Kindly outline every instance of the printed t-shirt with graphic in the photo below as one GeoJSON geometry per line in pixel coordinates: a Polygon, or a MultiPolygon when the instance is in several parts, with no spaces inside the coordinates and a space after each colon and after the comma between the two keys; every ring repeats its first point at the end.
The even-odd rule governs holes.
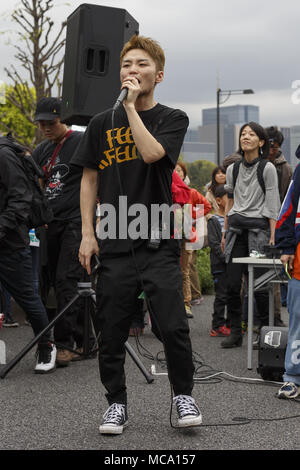
{"type": "MultiPolygon", "coordinates": [[[[146,128],[164,148],[166,155],[159,160],[151,164],[146,164],[138,153],[131,131],[124,107],[120,106],[115,113],[114,120],[114,136],[112,130],[112,110],[108,110],[95,116],[91,121],[72,160],[75,165],[99,170],[99,188],[98,195],[101,207],[105,204],[111,204],[117,211],[115,236],[100,240],[100,256],[129,252],[130,248],[127,231],[125,235],[119,237],[119,197],[121,193],[117,168],[118,167],[123,188],[123,194],[126,198],[127,209],[134,209],[133,204],[143,204],[147,208],[149,216],[153,204],[159,205],[164,204],[172,207],[172,174],[175,167],[189,122],[186,114],[181,110],[169,108],[157,103],[152,109],[144,111],[138,113],[146,128]]],[[[150,222],[148,218],[148,223],[140,230],[145,232],[134,242],[136,246],[148,236],[150,222]]],[[[134,217],[128,216],[126,228],[134,217]]],[[[120,216],[127,217],[122,209],[120,216]]],[[[102,220],[104,225],[104,215],[102,211],[102,220]]]]}
{"type": "MultiPolygon", "coordinates": [[[[82,132],[73,131],[65,141],[59,151],[54,164],[50,171],[49,177],[45,183],[45,193],[49,201],[56,220],[80,220],[80,188],[82,173],[81,168],[70,165],[70,161],[76,150],[83,135],[82,132]]],[[[49,164],[52,156],[57,146],[57,144],[47,140],[39,144],[33,152],[32,156],[39,166],[45,171],[49,164]]]]}

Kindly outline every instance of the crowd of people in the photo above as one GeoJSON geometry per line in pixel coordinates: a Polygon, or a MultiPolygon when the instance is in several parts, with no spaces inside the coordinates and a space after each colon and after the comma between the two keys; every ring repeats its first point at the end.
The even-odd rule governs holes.
{"type": "MultiPolygon", "coordinates": [[[[278,288],[275,294],[275,319],[277,325],[283,325],[280,315],[281,304],[288,302],[291,333],[287,350],[285,381],[279,392],[280,397],[295,397],[300,395],[300,368],[292,362],[293,345],[298,333],[300,268],[299,219],[299,166],[294,173],[280,150],[284,136],[275,126],[264,129],[257,123],[246,123],[240,128],[238,152],[225,158],[222,165],[214,169],[204,194],[191,187],[186,164],[177,159],[189,121],[184,112],[154,102],[154,87],[163,80],[164,54],[159,45],[149,38],[135,37],[125,45],[121,55],[121,84],[129,90],[125,102],[116,111],[113,129],[111,110],[93,117],[85,133],[71,130],[60,120],[61,100],[57,98],[44,98],[37,103],[35,122],[46,139],[33,150],[32,157],[44,174],[39,181],[53,213],[53,220],[33,232],[27,221],[31,202],[30,192],[21,161],[24,150],[9,136],[0,138],[0,280],[6,300],[4,327],[18,326],[11,314],[10,297],[23,309],[35,335],[41,332],[49,323],[75,296],[78,282],[91,275],[91,260],[96,253],[101,259],[97,288],[97,304],[95,322],[89,326],[89,339],[91,346],[99,332],[99,366],[101,380],[107,391],[108,409],[99,430],[105,434],[121,434],[128,421],[124,365],[126,340],[135,325],[142,334],[144,323],[145,303],[150,315],[152,331],[164,344],[170,380],[178,413],[178,426],[198,426],[202,419],[200,411],[192,396],[194,370],[189,332],[189,319],[193,317],[193,305],[201,306],[203,299],[197,265],[198,251],[209,245],[211,268],[215,295],[209,336],[224,336],[221,348],[241,347],[247,316],[244,299],[247,289],[247,273],[244,266],[232,263],[234,257],[247,257],[251,251],[263,254],[267,246],[277,244],[283,251],[282,260],[294,274],[287,290],[278,288]],[[149,240],[96,240],[96,204],[111,204],[116,207],[117,196],[126,193],[129,204],[142,203],[149,208],[153,202],[179,205],[182,209],[182,216],[190,219],[190,230],[179,243],[175,238],[149,240]],[[117,152],[112,165],[112,148],[117,152]],[[122,135],[114,130],[124,130],[122,135]]],[[[39,341],[35,373],[47,373],[82,358],[84,325],[82,300],[78,300],[39,341]]],[[[258,332],[268,321],[268,291],[261,290],[255,293],[255,327],[258,332]]]]}
{"type": "MultiPolygon", "coordinates": [[[[224,158],[223,166],[216,166],[211,175],[211,181],[205,186],[205,196],[190,187],[190,194],[187,200],[194,208],[196,204],[203,204],[202,218],[207,227],[207,244],[210,248],[211,274],[213,278],[215,297],[210,336],[220,336],[229,337],[221,343],[223,348],[241,346],[243,335],[247,329],[247,273],[244,266],[234,265],[231,260],[235,257],[247,257],[253,250],[263,255],[267,246],[275,244],[275,226],[279,212],[292,178],[292,169],[281,151],[284,135],[274,126],[264,129],[256,123],[250,123],[240,128],[240,147],[237,152],[224,158]],[[257,140],[256,147],[252,143],[253,138],[257,140]],[[227,246],[225,251],[225,239],[227,235],[227,246]],[[259,146],[258,141],[263,142],[259,146]]],[[[191,309],[192,303],[199,304],[202,298],[198,274],[196,271],[198,289],[193,291],[195,298],[191,293],[191,286],[195,284],[195,272],[194,267],[197,262],[197,249],[187,251],[185,247],[189,240],[182,240],[181,264],[183,279],[183,290],[187,316],[192,319],[193,315],[191,309]]],[[[268,323],[269,298],[267,290],[260,290],[255,295],[255,308],[254,329],[257,334],[255,347],[259,340],[259,330],[268,323]]],[[[286,283],[276,285],[274,298],[275,312],[275,326],[286,326],[281,318],[281,305],[286,306],[286,283]]],[[[186,165],[179,161],[174,169],[184,182],[190,184],[186,165]]],[[[264,270],[257,270],[256,275],[260,276],[264,270]]],[[[193,214],[194,221],[197,216],[193,214]]]]}

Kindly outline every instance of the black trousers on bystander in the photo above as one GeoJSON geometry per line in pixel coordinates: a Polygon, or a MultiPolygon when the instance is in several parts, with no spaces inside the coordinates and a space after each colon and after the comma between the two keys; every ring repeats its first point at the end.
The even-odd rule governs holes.
{"type": "MultiPolygon", "coordinates": [[[[242,335],[241,325],[242,315],[241,288],[243,274],[245,270],[245,265],[242,264],[232,263],[232,258],[240,258],[249,256],[248,239],[248,231],[244,230],[241,235],[237,236],[231,255],[231,259],[227,266],[227,270],[226,270],[228,282],[228,303],[230,307],[231,334],[238,336],[242,335]]],[[[260,323],[260,327],[268,325],[269,309],[269,303],[268,290],[255,292],[255,297],[258,315],[260,323]]],[[[265,267],[261,269],[256,269],[255,274],[255,278],[261,275],[266,271],[265,267]]]]}
{"type": "MultiPolygon", "coordinates": [[[[46,231],[46,238],[47,267],[51,285],[55,288],[57,313],[61,311],[74,296],[77,292],[78,288],[77,284],[84,279],[85,272],[80,263],[78,258],[78,254],[81,240],[81,222],[67,221],[55,221],[51,223],[46,231]]],[[[78,347],[82,347],[83,341],[83,316],[84,310],[82,297],[71,306],[54,326],[54,341],[61,347],[73,348],[76,341],[78,347]]],[[[91,331],[91,339],[90,341],[93,345],[93,336],[91,331]]]]}

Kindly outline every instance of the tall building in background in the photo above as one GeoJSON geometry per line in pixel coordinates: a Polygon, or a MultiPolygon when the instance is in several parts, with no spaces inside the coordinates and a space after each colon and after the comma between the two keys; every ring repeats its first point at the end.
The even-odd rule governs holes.
{"type": "MultiPolygon", "coordinates": [[[[236,105],[232,106],[220,106],[220,147],[221,163],[225,156],[232,154],[238,149],[238,137],[240,128],[244,123],[252,121],[259,122],[259,107],[252,105],[236,105]]],[[[199,129],[200,137],[201,142],[203,138],[207,142],[213,142],[216,147],[217,139],[216,133],[217,117],[217,108],[202,109],[202,125],[199,129]]],[[[216,153],[214,158],[212,161],[217,164],[216,153]]]]}
{"type": "Polygon", "coordinates": [[[185,161],[190,163],[199,160],[208,160],[214,162],[216,152],[215,143],[211,142],[210,139],[201,138],[201,136],[198,129],[188,129],[182,146],[181,153],[185,161]]]}
{"type": "MultiPolygon", "coordinates": [[[[209,160],[217,165],[217,159],[216,152],[217,144],[216,132],[217,108],[202,109],[202,125],[195,129],[188,129],[182,149],[182,153],[185,161],[190,162],[201,160],[209,160]]],[[[247,122],[255,121],[259,123],[259,107],[251,105],[237,105],[233,106],[220,106],[220,147],[221,163],[225,156],[232,154],[238,149],[239,145],[238,139],[239,135],[240,127],[247,122]]],[[[268,126],[278,126],[284,137],[284,141],[282,147],[282,151],[287,160],[294,169],[299,162],[295,156],[295,152],[300,143],[300,126],[281,127],[279,122],[269,123],[268,126]]]]}
{"type": "MultiPolygon", "coordinates": [[[[253,121],[255,122],[259,122],[259,107],[252,105],[235,105],[233,106],[220,106],[220,123],[227,125],[242,125],[247,122],[253,121]]],[[[216,124],[217,118],[217,108],[211,108],[207,109],[202,109],[202,126],[204,126],[212,124],[216,124]]]]}

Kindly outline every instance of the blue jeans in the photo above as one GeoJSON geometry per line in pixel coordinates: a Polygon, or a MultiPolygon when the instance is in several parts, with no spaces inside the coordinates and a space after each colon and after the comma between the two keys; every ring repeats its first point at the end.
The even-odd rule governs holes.
{"type": "Polygon", "coordinates": [[[31,255],[32,259],[33,282],[34,288],[34,292],[37,293],[38,293],[39,289],[39,247],[34,246],[30,246],[31,255]]]}
{"type": "MultiPolygon", "coordinates": [[[[38,294],[34,292],[32,266],[32,260],[31,253],[29,248],[25,248],[8,254],[6,253],[1,253],[0,260],[0,281],[22,309],[23,309],[29,320],[33,329],[35,336],[43,330],[48,324],[48,317],[44,306],[38,294]]],[[[46,344],[50,339],[50,331],[40,339],[40,344],[46,344]]]]}
{"type": "Polygon", "coordinates": [[[292,382],[300,386],[300,280],[293,278],[288,283],[287,307],[289,314],[289,324],[288,341],[285,358],[285,372],[283,376],[284,381],[292,382]]]}

